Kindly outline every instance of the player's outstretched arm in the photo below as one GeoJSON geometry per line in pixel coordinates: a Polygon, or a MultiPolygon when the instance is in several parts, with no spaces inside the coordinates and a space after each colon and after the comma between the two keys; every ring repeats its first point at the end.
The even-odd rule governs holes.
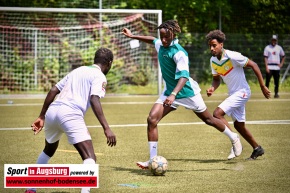
{"type": "Polygon", "coordinates": [[[253,70],[255,74],[258,79],[258,81],[260,85],[262,92],[265,97],[265,98],[269,99],[270,97],[270,95],[271,91],[265,86],[262,74],[261,73],[260,69],[256,63],[251,60],[249,60],[247,66],[245,66],[253,69],[251,70],[253,70]]]}
{"type": "Polygon", "coordinates": [[[154,39],[156,38],[152,36],[145,36],[133,35],[131,31],[127,28],[123,28],[122,32],[125,36],[130,38],[132,39],[136,39],[142,41],[146,43],[152,44],[154,39]]]}
{"type": "Polygon", "coordinates": [[[33,122],[31,126],[34,133],[34,135],[38,134],[42,129],[44,125],[45,115],[47,110],[49,106],[53,101],[56,95],[60,92],[56,86],[53,86],[49,92],[48,93],[44,101],[44,103],[42,109],[38,118],[33,122]]]}
{"type": "Polygon", "coordinates": [[[102,126],[104,130],[104,133],[107,139],[107,142],[108,146],[115,146],[117,141],[116,142],[116,137],[110,128],[104,115],[100,101],[100,100],[99,96],[95,95],[92,95],[90,99],[91,106],[94,113],[97,118],[102,126]]]}

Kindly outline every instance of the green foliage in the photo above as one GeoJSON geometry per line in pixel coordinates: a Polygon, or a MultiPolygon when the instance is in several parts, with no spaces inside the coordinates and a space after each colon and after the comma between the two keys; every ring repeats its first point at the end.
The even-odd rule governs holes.
{"type": "Polygon", "coordinates": [[[109,92],[113,92],[117,90],[120,85],[120,81],[121,81],[123,77],[121,71],[124,65],[124,61],[119,59],[115,60],[114,60],[113,64],[108,74],[106,75],[108,84],[106,88],[107,91],[109,92]]]}

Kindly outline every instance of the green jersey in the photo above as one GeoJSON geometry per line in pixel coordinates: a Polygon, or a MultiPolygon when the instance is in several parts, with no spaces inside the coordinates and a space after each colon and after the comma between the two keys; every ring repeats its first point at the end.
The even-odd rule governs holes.
{"type": "Polygon", "coordinates": [[[179,93],[177,94],[176,99],[192,97],[199,93],[200,89],[198,85],[189,75],[189,63],[188,54],[184,48],[178,43],[178,39],[174,39],[169,47],[163,47],[160,39],[155,39],[153,42],[158,53],[158,58],[163,78],[166,84],[166,87],[164,91],[164,96],[169,96],[177,84],[179,79],[183,77],[189,79],[179,93]]]}

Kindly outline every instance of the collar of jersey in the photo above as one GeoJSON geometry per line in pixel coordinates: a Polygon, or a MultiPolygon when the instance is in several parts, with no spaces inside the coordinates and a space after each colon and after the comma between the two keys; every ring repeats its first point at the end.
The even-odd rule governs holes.
{"type": "Polygon", "coordinates": [[[94,64],[93,63],[92,67],[98,68],[100,71],[101,69],[98,65],[94,64]]]}
{"type": "MultiPolygon", "coordinates": [[[[171,43],[168,47],[175,45],[173,44],[178,44],[178,39],[176,38],[174,39],[173,39],[171,43]]],[[[163,45],[162,44],[162,46],[163,46],[163,45]]]]}

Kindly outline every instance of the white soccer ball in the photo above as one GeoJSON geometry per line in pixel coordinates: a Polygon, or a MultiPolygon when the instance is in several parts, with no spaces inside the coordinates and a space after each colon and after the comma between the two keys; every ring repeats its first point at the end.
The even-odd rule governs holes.
{"type": "Polygon", "coordinates": [[[153,158],[149,160],[149,169],[153,175],[160,176],[165,174],[168,168],[168,161],[162,156],[157,156],[153,157],[153,158]]]}

